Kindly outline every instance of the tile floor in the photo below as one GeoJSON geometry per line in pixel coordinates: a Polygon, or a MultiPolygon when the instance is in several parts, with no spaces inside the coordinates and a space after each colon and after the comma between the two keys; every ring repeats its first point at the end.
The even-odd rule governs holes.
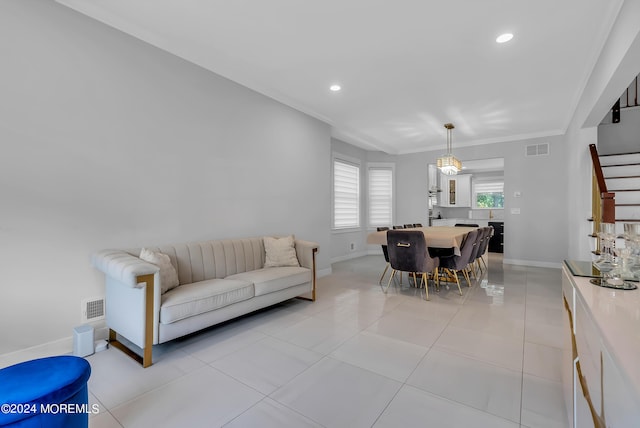
{"type": "Polygon", "coordinates": [[[100,412],[89,419],[91,428],[122,427],[379,427],[563,427],[568,426],[561,386],[561,270],[503,265],[501,255],[490,253],[489,270],[469,288],[463,285],[463,296],[458,296],[456,287],[430,292],[430,301],[421,300],[421,292],[406,285],[391,287],[385,296],[377,282],[384,265],[383,256],[370,256],[334,264],[332,274],[319,279],[317,302],[293,300],[188,337],[155,347],[155,365],[144,370],[118,350],[109,349],[89,357],[93,372],[89,383],[90,401],[99,405],[100,412]]]}

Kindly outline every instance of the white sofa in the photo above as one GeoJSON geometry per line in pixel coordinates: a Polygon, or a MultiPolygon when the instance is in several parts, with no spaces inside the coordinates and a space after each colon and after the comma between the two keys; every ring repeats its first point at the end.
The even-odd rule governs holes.
{"type": "Polygon", "coordinates": [[[315,260],[318,244],[295,239],[295,256],[300,266],[265,267],[266,256],[264,238],[216,240],[148,248],[154,252],[166,254],[177,274],[179,285],[163,293],[162,277],[158,265],[139,259],[140,249],[124,250],[104,250],[92,255],[92,265],[105,274],[106,302],[106,323],[109,330],[110,343],[136,359],[145,367],[152,365],[152,346],[168,341],[294,297],[300,297],[315,301],[316,267],[315,260]],[[143,350],[141,356],[130,350],[130,346],[125,346],[119,337],[123,337],[143,350]]]}

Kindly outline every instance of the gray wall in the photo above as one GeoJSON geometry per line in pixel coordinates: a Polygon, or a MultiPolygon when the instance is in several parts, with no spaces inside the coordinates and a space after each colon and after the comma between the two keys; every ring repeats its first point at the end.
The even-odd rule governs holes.
{"type": "MultiPolygon", "coordinates": [[[[454,144],[454,154],[463,161],[501,157],[505,159],[504,175],[505,185],[505,249],[504,258],[506,263],[548,266],[559,265],[567,255],[567,211],[564,163],[567,154],[562,137],[549,137],[542,139],[535,139],[462,148],[456,149],[454,144]],[[549,143],[551,153],[547,156],[525,157],[525,146],[531,144],[549,143]],[[521,215],[511,214],[511,208],[520,208],[521,215]],[[522,198],[514,198],[514,191],[521,191],[522,198]]],[[[397,201],[400,222],[410,222],[415,218],[425,217],[425,203],[420,202],[420,196],[426,193],[428,176],[427,165],[435,162],[441,151],[432,151],[398,156],[397,201]]]]}
{"type": "MultiPolygon", "coordinates": [[[[367,184],[366,175],[367,151],[337,139],[332,139],[331,142],[332,153],[360,162],[361,206],[360,204],[361,223],[361,227],[357,229],[339,230],[331,231],[330,257],[332,262],[340,261],[365,255],[366,249],[366,233],[362,232],[366,229],[366,206],[367,184]],[[350,244],[354,244],[352,250],[350,244]]],[[[333,197],[332,189],[331,191],[331,197],[333,197]]],[[[330,210],[329,215],[333,216],[330,210]]]]}
{"type": "MultiPolygon", "coordinates": [[[[472,209],[468,207],[441,207],[437,206],[434,210],[434,218],[439,211],[444,218],[469,219],[469,213],[472,213],[471,219],[489,219],[490,212],[493,220],[500,220],[504,219],[504,209],[472,209]]],[[[482,179],[486,180],[490,179],[504,181],[504,171],[495,171],[491,172],[476,172],[472,173],[472,187],[475,182],[482,179]]],[[[465,170],[465,174],[470,173],[465,170]]],[[[473,223],[471,220],[469,223],[473,223]]]]}
{"type": "MultiPolygon", "coordinates": [[[[367,206],[366,201],[368,192],[367,177],[367,164],[373,162],[396,163],[397,156],[375,151],[370,151],[359,148],[340,140],[334,138],[332,141],[332,152],[341,155],[346,156],[360,162],[361,167],[360,172],[361,192],[361,227],[355,230],[339,231],[331,231],[331,261],[336,262],[362,256],[373,252],[383,254],[379,246],[374,247],[366,245],[366,240],[367,234],[375,229],[367,227],[367,206]],[[352,242],[355,248],[351,249],[352,242]]],[[[396,204],[395,210],[397,219],[399,210],[396,204]]],[[[403,174],[396,168],[396,181],[398,174],[403,174]]],[[[400,224],[396,220],[394,224],[400,224]]],[[[397,205],[399,198],[396,198],[397,205]]]]}
{"type": "Polygon", "coordinates": [[[621,120],[618,124],[611,123],[611,116],[609,113],[598,127],[598,141],[597,146],[599,154],[640,152],[640,107],[634,107],[632,108],[626,108],[621,110],[621,120]]]}
{"type": "MultiPolygon", "coordinates": [[[[102,293],[102,277],[88,265],[89,254],[97,249],[212,238],[289,232],[320,242],[319,269],[329,270],[329,258],[345,255],[345,243],[353,238],[365,243],[366,229],[342,240],[330,232],[330,149],[329,126],[46,0],[3,0],[0,4],[0,45],[3,56],[0,71],[0,145],[4,149],[0,158],[0,271],[3,275],[0,324],[4,326],[0,343],[0,354],[70,336],[72,327],[80,322],[80,299],[102,293]]],[[[568,250],[570,258],[589,259],[589,223],[591,186],[587,144],[597,141],[596,126],[640,69],[639,15],[640,3],[627,0],[579,101],[565,136],[540,140],[551,142],[551,155],[543,159],[523,159],[525,141],[454,150],[463,160],[505,156],[506,195],[521,190],[520,217],[505,213],[507,228],[506,259],[557,264],[568,250]]],[[[397,223],[426,221],[425,198],[428,163],[434,162],[440,151],[398,156],[359,151],[365,162],[397,161],[397,223]]],[[[512,198],[507,198],[507,211],[516,204],[512,198]]]]}
{"type": "MultiPolygon", "coordinates": [[[[463,161],[501,157],[505,159],[504,177],[505,183],[505,209],[503,215],[505,223],[505,249],[504,258],[506,263],[545,266],[559,266],[568,253],[567,217],[567,191],[564,164],[567,154],[563,136],[543,138],[478,146],[454,149],[454,154],[463,161]],[[525,157],[525,145],[549,143],[550,151],[549,156],[525,157]],[[511,208],[520,208],[520,215],[511,214],[511,208]],[[517,198],[513,196],[515,191],[520,191],[523,197],[517,198]]],[[[396,163],[396,209],[395,224],[416,223],[428,224],[428,214],[426,197],[428,188],[428,164],[435,162],[441,151],[433,151],[394,156],[373,152],[367,152],[335,139],[332,145],[334,150],[363,160],[363,166],[368,162],[383,161],[396,163]]],[[[356,242],[359,250],[361,243],[366,243],[366,236],[370,231],[363,226],[360,230],[347,233],[332,233],[331,260],[340,260],[361,255],[363,251],[351,252],[347,249],[350,242],[356,242]]],[[[380,250],[375,246],[368,246],[368,252],[376,254],[380,250]]],[[[366,196],[366,178],[363,174],[363,191],[366,196]]],[[[468,209],[463,211],[466,218],[468,209]]]]}
{"type": "Polygon", "coordinates": [[[3,0],[0,4],[0,50],[3,56],[0,71],[0,143],[3,149],[0,158],[0,271],[2,275],[0,354],[68,337],[80,322],[80,299],[103,294],[103,278],[88,264],[91,252],[110,247],[120,248],[207,239],[291,233],[320,243],[319,269],[329,271],[330,215],[330,126],[49,1],[3,0]]]}
{"type": "Polygon", "coordinates": [[[591,161],[589,157],[588,145],[595,142],[599,146],[597,126],[602,122],[615,102],[621,95],[633,79],[640,71],[640,22],[637,18],[640,14],[640,2],[626,0],[623,5],[587,82],[578,102],[564,137],[569,156],[566,161],[566,181],[568,200],[568,230],[569,258],[579,260],[591,260],[593,256],[590,251],[594,248],[595,240],[587,235],[592,234],[592,224],[584,219],[591,217],[591,161]]]}

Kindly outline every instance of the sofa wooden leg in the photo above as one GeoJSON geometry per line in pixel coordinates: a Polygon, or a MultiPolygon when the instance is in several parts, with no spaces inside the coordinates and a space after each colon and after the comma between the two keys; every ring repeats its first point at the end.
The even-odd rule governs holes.
{"type": "Polygon", "coordinates": [[[117,333],[114,329],[109,329],[109,344],[114,347],[120,350],[146,368],[152,365],[153,327],[154,288],[154,275],[143,275],[137,277],[138,283],[146,283],[145,288],[145,333],[144,348],[142,349],[143,355],[139,355],[117,339],[117,333]]]}
{"type": "Polygon", "coordinates": [[[147,353],[145,348],[143,351],[144,356],[139,356],[136,352],[132,350],[123,343],[117,339],[117,332],[109,328],[109,345],[121,351],[126,355],[133,359],[145,368],[148,367],[152,364],[151,355],[151,350],[147,353]],[[146,354],[148,354],[148,358],[146,354]]]}
{"type": "Polygon", "coordinates": [[[317,248],[313,248],[312,253],[312,285],[311,298],[299,296],[297,298],[304,300],[311,301],[315,301],[316,299],[316,254],[318,250],[317,248]]]}

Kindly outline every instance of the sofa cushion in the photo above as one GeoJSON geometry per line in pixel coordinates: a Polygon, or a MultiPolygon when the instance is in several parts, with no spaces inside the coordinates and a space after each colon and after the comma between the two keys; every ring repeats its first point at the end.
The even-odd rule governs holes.
{"type": "Polygon", "coordinates": [[[182,285],[171,290],[162,296],[160,315],[160,323],[169,324],[196,315],[207,312],[254,297],[254,287],[251,282],[238,279],[213,279],[182,285]]]}
{"type": "Polygon", "coordinates": [[[226,279],[240,280],[254,283],[255,292],[255,296],[259,296],[309,282],[312,280],[312,273],[310,269],[299,267],[270,267],[251,271],[228,276],[226,279]]]}
{"type": "Polygon", "coordinates": [[[264,237],[265,257],[265,262],[264,267],[296,266],[300,266],[295,249],[295,240],[292,234],[288,236],[279,238],[271,237],[264,237]]]}
{"type": "Polygon", "coordinates": [[[158,266],[160,270],[159,269],[161,291],[163,294],[179,285],[178,277],[175,269],[171,263],[169,256],[159,252],[155,252],[146,248],[142,248],[140,252],[139,258],[153,264],[158,266]]]}

